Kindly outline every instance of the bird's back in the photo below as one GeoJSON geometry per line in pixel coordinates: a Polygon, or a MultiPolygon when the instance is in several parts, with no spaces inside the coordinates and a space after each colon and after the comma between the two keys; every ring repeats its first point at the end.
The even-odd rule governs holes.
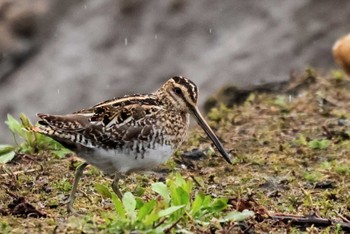
{"type": "Polygon", "coordinates": [[[183,140],[187,132],[189,117],[175,111],[165,109],[158,101],[154,95],[135,95],[106,101],[86,109],[66,115],[58,115],[38,114],[40,126],[35,128],[34,130],[53,138],[68,148],[76,152],[78,156],[106,172],[111,173],[117,171],[125,172],[133,170],[147,169],[164,162],[170,157],[172,153],[183,140]]]}

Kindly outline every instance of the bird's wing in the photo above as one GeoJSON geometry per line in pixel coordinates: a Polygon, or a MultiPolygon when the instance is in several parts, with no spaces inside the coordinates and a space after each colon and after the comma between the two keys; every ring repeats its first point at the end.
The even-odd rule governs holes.
{"type": "Polygon", "coordinates": [[[34,131],[42,133],[49,136],[62,143],[66,143],[80,144],[86,147],[92,148],[96,147],[115,148],[129,142],[137,140],[146,141],[150,141],[155,134],[161,136],[161,129],[156,125],[157,119],[157,114],[161,109],[154,97],[150,96],[129,96],[124,98],[114,99],[98,104],[93,107],[66,115],[58,115],[38,114],[40,127],[34,129],[34,131]]]}

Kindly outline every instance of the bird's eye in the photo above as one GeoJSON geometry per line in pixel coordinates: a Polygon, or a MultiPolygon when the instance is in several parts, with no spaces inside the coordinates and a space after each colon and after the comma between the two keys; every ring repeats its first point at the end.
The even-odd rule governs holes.
{"type": "Polygon", "coordinates": [[[182,93],[182,90],[180,88],[176,87],[175,86],[174,91],[175,93],[179,95],[183,94],[182,93]]]}

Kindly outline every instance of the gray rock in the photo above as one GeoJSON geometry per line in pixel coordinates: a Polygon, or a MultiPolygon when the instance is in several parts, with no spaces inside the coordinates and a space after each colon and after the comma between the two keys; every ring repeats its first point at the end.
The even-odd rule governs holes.
{"type": "MultiPolygon", "coordinates": [[[[207,95],[226,84],[232,84],[239,87],[289,79],[290,72],[294,70],[301,71],[309,64],[324,69],[334,67],[330,49],[334,41],[349,30],[348,25],[350,21],[350,3],[345,0],[296,0],[292,1],[266,0],[225,1],[199,0],[144,1],[140,0],[86,0],[65,8],[58,21],[51,21],[50,38],[46,34],[39,51],[10,74],[6,80],[1,81],[0,92],[0,142],[10,142],[11,138],[3,122],[7,113],[17,116],[22,111],[34,121],[36,112],[66,113],[90,106],[102,100],[135,92],[143,93],[155,90],[170,76],[180,74],[192,79],[200,88],[200,102],[203,103],[207,95]]],[[[55,8],[50,9],[54,15],[55,8]]]]}

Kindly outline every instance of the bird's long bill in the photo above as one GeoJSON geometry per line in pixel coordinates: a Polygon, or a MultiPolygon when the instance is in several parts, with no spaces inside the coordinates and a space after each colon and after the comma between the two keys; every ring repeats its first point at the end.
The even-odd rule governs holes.
{"type": "Polygon", "coordinates": [[[210,127],[206,122],[197,107],[192,108],[192,112],[196,119],[198,123],[203,129],[209,137],[213,142],[218,150],[224,158],[228,163],[232,164],[232,163],[227,152],[225,150],[223,146],[213,131],[210,127]]]}

